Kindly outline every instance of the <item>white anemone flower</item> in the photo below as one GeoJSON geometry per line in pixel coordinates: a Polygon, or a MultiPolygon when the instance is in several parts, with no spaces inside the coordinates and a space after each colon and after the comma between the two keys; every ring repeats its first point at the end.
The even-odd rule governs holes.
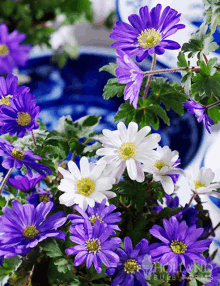
{"type": "Polygon", "coordinates": [[[106,129],[103,130],[104,137],[100,139],[101,142],[104,148],[98,149],[96,153],[99,155],[104,156],[101,160],[106,162],[112,166],[112,172],[115,176],[118,181],[122,175],[126,168],[130,178],[139,182],[144,182],[144,177],[143,164],[146,164],[155,160],[158,156],[157,152],[154,149],[158,147],[158,143],[161,139],[161,136],[158,134],[152,134],[146,137],[146,136],[152,129],[148,126],[144,127],[138,131],[138,124],[134,122],[130,122],[127,129],[123,122],[119,122],[117,126],[117,130],[113,131],[106,129]]]}
{"type": "Polygon", "coordinates": [[[164,146],[163,148],[159,146],[156,151],[158,152],[159,156],[159,158],[152,163],[150,164],[145,164],[144,167],[144,171],[153,174],[153,180],[156,181],[160,181],[162,185],[165,192],[170,195],[174,192],[174,183],[170,175],[173,175],[182,173],[182,170],[179,168],[175,168],[181,163],[178,161],[179,155],[180,154],[176,151],[171,151],[168,146],[164,146]]]}
{"type": "Polygon", "coordinates": [[[209,195],[214,194],[218,194],[214,191],[219,188],[220,188],[220,182],[214,183],[212,183],[213,179],[214,181],[215,173],[209,168],[202,167],[199,171],[193,170],[192,170],[185,174],[186,178],[188,179],[188,183],[191,189],[191,190],[200,195],[201,194],[205,194],[209,195]]]}
{"type": "Polygon", "coordinates": [[[117,195],[113,192],[107,190],[110,190],[116,179],[109,175],[103,175],[103,171],[106,165],[106,162],[100,162],[95,165],[89,163],[87,157],[82,157],[80,160],[80,171],[76,164],[72,161],[68,161],[68,167],[71,172],[67,171],[61,167],[58,167],[58,171],[63,175],[63,179],[58,187],[58,189],[64,192],[59,199],[61,204],[69,206],[76,204],[85,211],[89,205],[94,208],[95,202],[101,203],[101,201],[105,198],[108,206],[108,199],[115,197],[117,195]]]}

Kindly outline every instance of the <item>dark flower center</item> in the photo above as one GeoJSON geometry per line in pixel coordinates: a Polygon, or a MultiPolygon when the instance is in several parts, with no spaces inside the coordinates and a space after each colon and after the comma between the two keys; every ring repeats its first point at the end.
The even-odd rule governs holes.
{"type": "Polygon", "coordinates": [[[9,51],[9,49],[6,45],[2,44],[0,46],[0,56],[4,56],[8,55],[9,51]]]}
{"type": "Polygon", "coordinates": [[[89,178],[83,178],[79,180],[78,180],[76,185],[77,189],[78,193],[84,196],[89,196],[94,192],[95,188],[95,184],[93,180],[89,178]]]}
{"type": "Polygon", "coordinates": [[[9,99],[10,98],[14,97],[12,95],[8,95],[4,97],[0,100],[0,105],[6,105],[10,106],[9,99]]]}
{"type": "Polygon", "coordinates": [[[141,268],[140,264],[135,260],[134,259],[131,259],[127,260],[124,264],[124,271],[127,273],[135,274],[135,270],[136,271],[138,272],[141,268]]]}
{"type": "Polygon", "coordinates": [[[88,253],[92,253],[95,254],[101,250],[100,240],[98,239],[88,239],[86,242],[86,249],[90,252],[88,253]]]}
{"type": "Polygon", "coordinates": [[[24,152],[20,151],[19,149],[13,148],[12,151],[12,155],[15,159],[19,160],[23,160],[25,156],[24,152]]]}
{"type": "Polygon", "coordinates": [[[18,124],[22,126],[26,126],[30,124],[29,123],[31,122],[31,116],[26,112],[27,113],[23,112],[18,112],[16,121],[17,121],[18,124]]]}
{"type": "Polygon", "coordinates": [[[91,220],[92,225],[94,225],[97,219],[98,221],[99,219],[100,223],[103,223],[102,217],[101,219],[98,215],[94,216],[96,215],[91,215],[93,216],[89,217],[90,222],[91,220]]]}
{"type": "Polygon", "coordinates": [[[39,201],[41,202],[45,202],[45,203],[49,202],[49,195],[47,194],[40,194],[39,197],[39,201]]]}
{"type": "Polygon", "coordinates": [[[27,226],[23,231],[23,235],[27,238],[32,238],[36,237],[39,232],[36,228],[36,227],[32,225],[33,226],[27,226]]]}
{"type": "Polygon", "coordinates": [[[174,240],[170,245],[170,247],[174,253],[179,254],[185,253],[187,251],[187,247],[185,243],[177,240],[174,240]]]}

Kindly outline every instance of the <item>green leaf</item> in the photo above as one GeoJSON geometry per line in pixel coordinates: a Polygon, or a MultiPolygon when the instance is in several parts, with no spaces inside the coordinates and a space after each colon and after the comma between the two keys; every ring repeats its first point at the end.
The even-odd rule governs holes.
{"type": "Polygon", "coordinates": [[[21,264],[22,262],[21,258],[19,256],[15,256],[7,259],[4,259],[4,262],[2,267],[0,267],[0,281],[2,284],[2,285],[6,284],[8,280],[15,272],[21,264]]]}
{"type": "Polygon", "coordinates": [[[89,276],[90,280],[98,280],[107,276],[105,273],[105,270],[108,268],[104,265],[102,265],[102,271],[101,273],[97,273],[97,272],[94,267],[93,265],[89,268],[87,268],[87,272],[89,276]]]}
{"type": "MultiPolygon", "coordinates": [[[[190,71],[181,71],[182,77],[181,81],[183,88],[184,86],[184,91],[188,94],[191,88],[191,84],[192,78],[193,73],[190,71]]],[[[178,59],[177,66],[180,67],[188,67],[190,66],[190,62],[188,61],[187,63],[184,53],[180,51],[178,55],[178,59]]]]}
{"type": "Polygon", "coordinates": [[[68,260],[64,258],[61,258],[59,259],[55,262],[54,263],[57,267],[58,271],[62,273],[65,273],[73,268],[73,264],[72,261],[68,260]]]}
{"type": "Polygon", "coordinates": [[[99,72],[103,71],[107,71],[108,72],[114,76],[116,76],[116,75],[115,71],[118,66],[117,64],[113,63],[108,63],[110,64],[106,65],[99,69],[99,72]]]}
{"type": "Polygon", "coordinates": [[[54,239],[52,239],[52,240],[44,242],[44,243],[39,246],[42,248],[45,252],[46,250],[47,255],[52,258],[55,257],[62,257],[63,255],[63,254],[56,240],[54,239]]]}
{"type": "Polygon", "coordinates": [[[103,98],[107,100],[108,99],[114,97],[116,94],[118,98],[119,97],[123,96],[125,87],[127,85],[123,85],[119,83],[117,78],[112,78],[108,80],[107,83],[104,88],[103,98]]]}
{"type": "Polygon", "coordinates": [[[197,286],[197,282],[196,279],[191,279],[189,282],[189,286],[197,286]]]}
{"type": "Polygon", "coordinates": [[[153,111],[154,114],[159,117],[163,120],[165,124],[170,125],[170,120],[167,115],[165,110],[162,107],[158,106],[150,106],[145,110],[149,111],[153,111]]]}

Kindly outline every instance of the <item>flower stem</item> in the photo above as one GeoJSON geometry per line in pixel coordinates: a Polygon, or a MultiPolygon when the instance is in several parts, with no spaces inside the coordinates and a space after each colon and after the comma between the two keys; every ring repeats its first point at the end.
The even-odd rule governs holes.
{"type": "Polygon", "coordinates": [[[208,61],[208,60],[205,54],[203,52],[203,54],[204,59],[207,65],[208,61]]]}
{"type": "Polygon", "coordinates": [[[12,168],[10,168],[3,181],[0,187],[0,195],[2,191],[4,187],[4,186],[6,183],[10,175],[14,168],[13,166],[12,168]]]}
{"type": "Polygon", "coordinates": [[[36,140],[32,129],[31,133],[33,142],[35,149],[37,147],[36,144],[36,140]]]}
{"type": "Polygon", "coordinates": [[[220,104],[220,101],[218,101],[210,105],[204,107],[207,109],[207,110],[216,106],[220,104]]]}
{"type": "MultiPolygon", "coordinates": [[[[144,100],[147,95],[147,94],[150,84],[153,74],[153,73],[149,75],[145,89],[143,97],[143,102],[144,100]]],[[[151,72],[154,70],[156,62],[156,53],[153,54],[153,59],[151,67],[151,71],[150,69],[151,72]]]]}
{"type": "Polygon", "coordinates": [[[186,208],[189,208],[193,200],[197,194],[197,193],[193,191],[193,194],[191,198],[190,199],[189,204],[188,202],[188,207],[186,208]]]}
{"type": "Polygon", "coordinates": [[[214,233],[216,229],[220,226],[220,222],[215,226],[216,227],[212,229],[210,233],[209,232],[205,238],[206,239],[214,233]]]}
{"type": "Polygon", "coordinates": [[[195,72],[200,70],[200,67],[179,67],[181,68],[165,69],[159,70],[155,70],[151,71],[143,72],[144,76],[146,76],[156,74],[166,73],[171,72],[182,71],[186,70],[190,71],[195,72]]]}

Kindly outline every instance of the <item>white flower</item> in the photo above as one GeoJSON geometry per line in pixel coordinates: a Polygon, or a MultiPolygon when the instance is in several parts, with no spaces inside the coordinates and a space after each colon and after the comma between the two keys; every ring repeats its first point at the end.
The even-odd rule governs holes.
{"type": "Polygon", "coordinates": [[[112,176],[106,176],[102,174],[103,171],[106,165],[106,162],[97,162],[97,165],[91,164],[88,161],[87,157],[82,157],[80,161],[80,171],[77,166],[73,161],[69,161],[68,164],[69,172],[62,168],[58,166],[58,170],[63,176],[61,183],[57,188],[65,193],[59,198],[61,204],[68,206],[72,206],[73,204],[77,204],[85,211],[88,205],[94,208],[95,202],[101,203],[102,200],[105,199],[107,200],[116,196],[115,192],[107,191],[112,188],[112,184],[114,184],[115,180],[112,176]]]}
{"type": "Polygon", "coordinates": [[[158,156],[157,152],[152,149],[158,148],[158,143],[161,139],[160,134],[152,134],[146,137],[145,137],[152,129],[148,126],[144,127],[138,131],[138,124],[134,122],[129,123],[127,130],[124,123],[120,122],[117,126],[117,131],[111,131],[107,129],[103,130],[104,137],[99,140],[103,143],[103,148],[97,149],[97,155],[104,155],[103,160],[107,161],[107,163],[113,165],[112,169],[113,173],[118,181],[122,175],[126,167],[130,178],[139,182],[143,182],[144,178],[143,163],[146,164],[155,160],[158,156]]]}
{"type": "Polygon", "coordinates": [[[152,163],[150,164],[144,164],[144,171],[153,174],[153,177],[154,181],[160,181],[162,185],[165,192],[169,195],[173,193],[174,189],[174,184],[172,178],[168,175],[175,174],[179,174],[183,171],[179,168],[175,168],[181,163],[177,162],[177,161],[179,157],[179,153],[176,151],[171,151],[168,146],[161,148],[160,145],[157,149],[158,155],[159,153],[159,158],[152,163]]]}
{"type": "Polygon", "coordinates": [[[216,192],[211,192],[213,191],[220,187],[220,182],[216,183],[212,183],[213,180],[215,176],[215,173],[209,168],[202,167],[199,171],[192,171],[191,169],[191,173],[186,173],[185,175],[188,180],[188,183],[191,189],[192,190],[198,194],[208,194],[208,195],[212,194],[216,194],[216,192]]]}

